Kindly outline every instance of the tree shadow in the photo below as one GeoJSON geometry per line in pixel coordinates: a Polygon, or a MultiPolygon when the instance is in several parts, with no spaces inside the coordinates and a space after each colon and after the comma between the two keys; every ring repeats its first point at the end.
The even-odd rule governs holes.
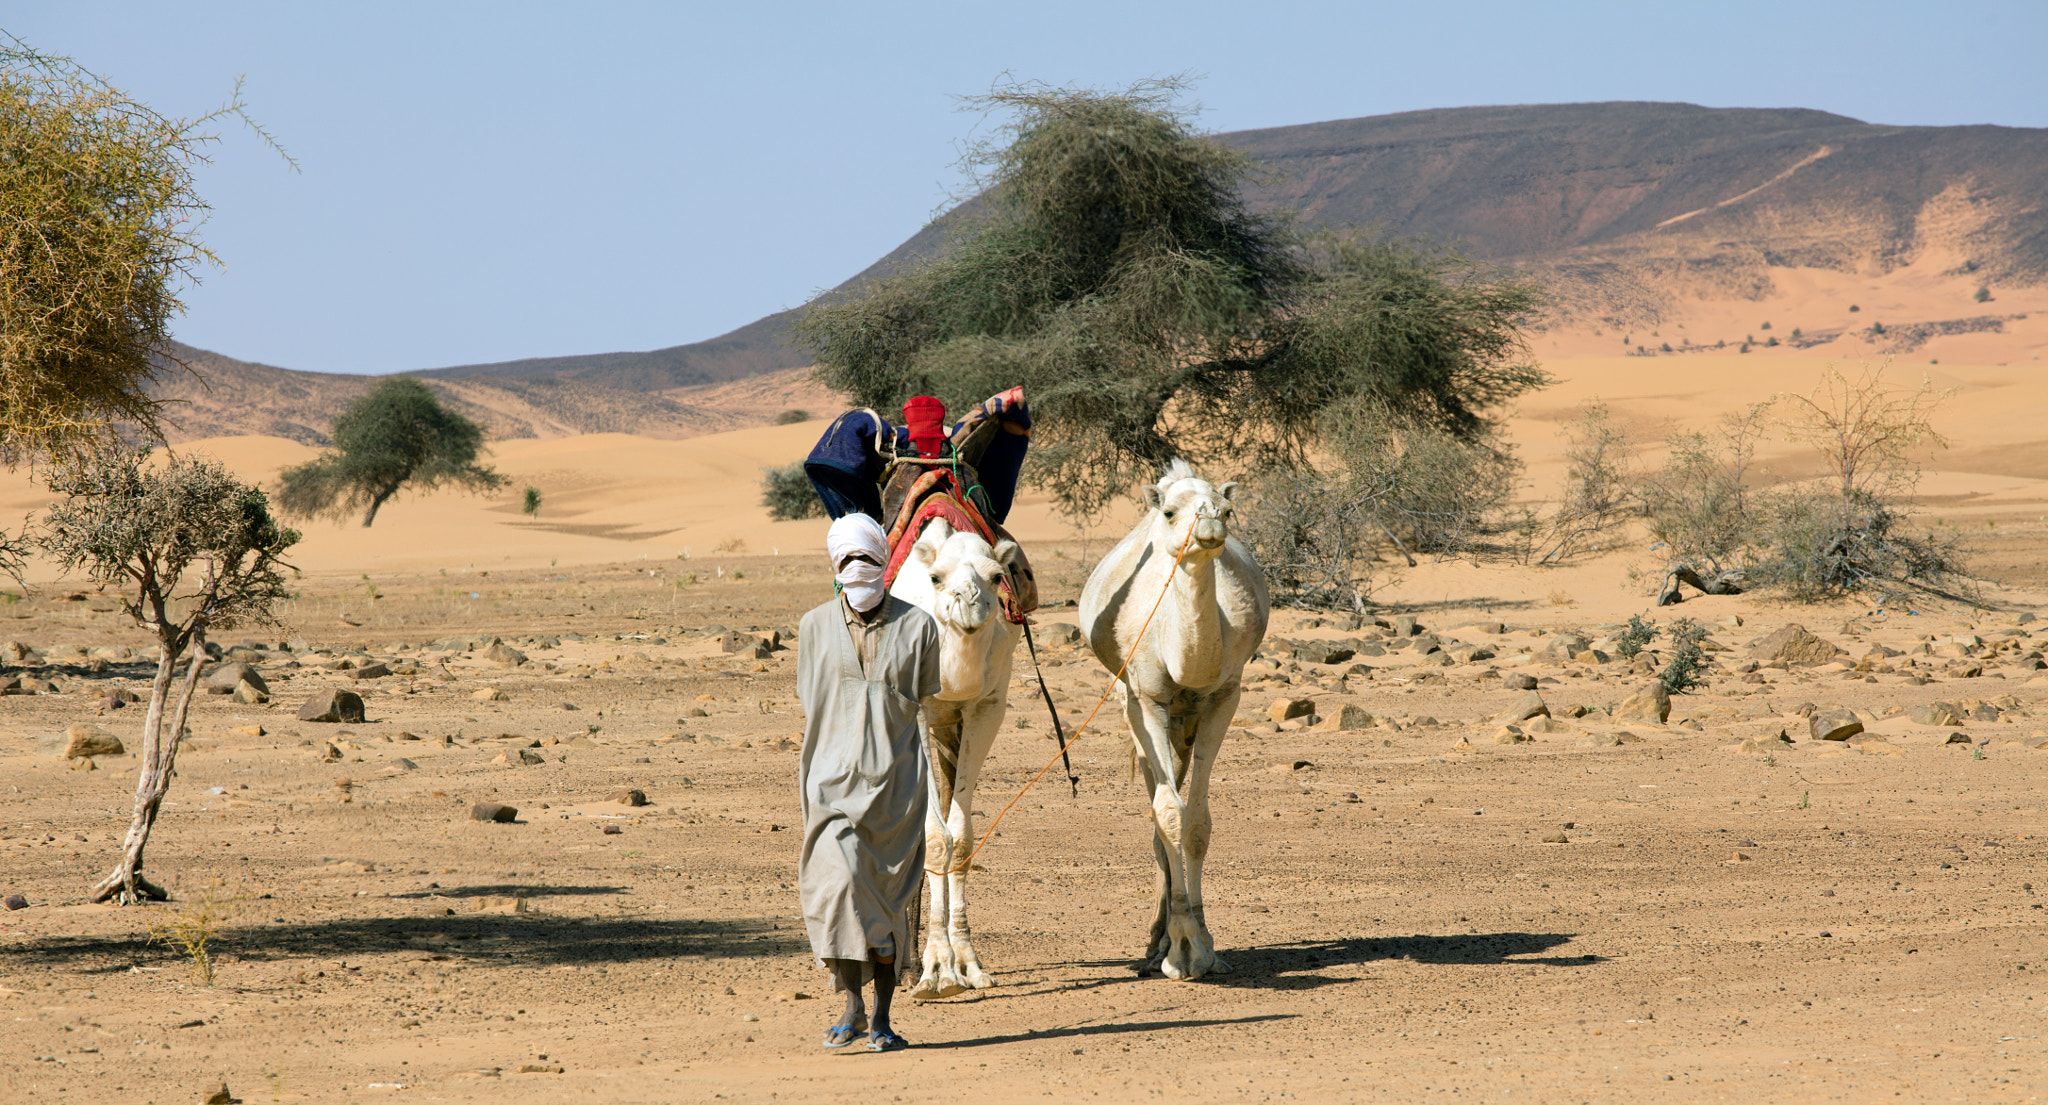
{"type": "MultiPolygon", "coordinates": [[[[395,954],[420,959],[460,959],[472,965],[515,964],[619,964],[647,960],[751,958],[794,955],[810,948],[802,928],[763,920],[587,919],[536,913],[467,913],[427,917],[342,919],[306,924],[239,920],[216,936],[217,953],[246,963],[395,954]]],[[[8,958],[17,964],[72,968],[88,974],[118,973],[140,965],[161,965],[178,959],[177,951],[143,932],[97,936],[53,936],[9,945],[8,958]]]]}
{"type": "Polygon", "coordinates": [[[619,895],[629,893],[628,888],[616,886],[565,886],[522,884],[497,884],[493,885],[425,889],[388,895],[395,899],[426,899],[439,898],[462,899],[480,897],[525,897],[619,895]]]}

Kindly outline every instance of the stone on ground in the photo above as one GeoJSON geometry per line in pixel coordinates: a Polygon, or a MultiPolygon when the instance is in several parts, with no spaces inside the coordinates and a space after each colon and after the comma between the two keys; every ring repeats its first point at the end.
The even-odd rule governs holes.
{"type": "Polygon", "coordinates": [[[1671,708],[1669,695],[1661,683],[1654,681],[1642,686],[1616,707],[1613,715],[1616,720],[1663,724],[1668,719],[1671,708]]]}
{"type": "Polygon", "coordinates": [[[1540,716],[1548,717],[1550,713],[1548,706],[1537,692],[1529,690],[1518,696],[1511,705],[1494,719],[1503,724],[1512,724],[1540,716]]]}
{"type": "Polygon", "coordinates": [[[233,693],[233,701],[242,704],[263,704],[268,702],[270,697],[266,689],[246,680],[236,686],[233,693]]]}
{"type": "Polygon", "coordinates": [[[237,662],[217,665],[208,674],[205,684],[209,693],[224,694],[233,693],[241,683],[249,683],[267,693],[267,684],[257,668],[247,662],[237,662]]]}
{"type": "Polygon", "coordinates": [[[1939,726],[1952,726],[1964,724],[1965,719],[1961,710],[1956,704],[1944,701],[1938,701],[1924,705],[1912,707],[1908,713],[1909,720],[1917,724],[1939,726]]]}
{"type": "Polygon", "coordinates": [[[1843,741],[1864,731],[1863,724],[1852,711],[1844,709],[1818,711],[1809,719],[1810,731],[1814,740],[1843,741]]]}
{"type": "Polygon", "coordinates": [[[525,654],[500,642],[494,642],[491,647],[484,652],[483,659],[505,666],[515,667],[528,661],[525,654]]]}
{"type": "Polygon", "coordinates": [[[297,714],[299,720],[309,722],[340,722],[359,723],[366,720],[363,699],[353,692],[344,690],[331,690],[315,695],[303,704],[297,714]]]}
{"type": "Polygon", "coordinates": [[[608,801],[635,807],[647,805],[649,801],[644,791],[636,788],[620,788],[606,797],[608,801]]]}
{"type": "Polygon", "coordinates": [[[119,738],[90,723],[76,723],[63,730],[63,756],[68,759],[106,755],[122,755],[126,750],[119,738]]]}
{"type": "Polygon", "coordinates": [[[1353,704],[1346,704],[1338,708],[1336,715],[1324,720],[1317,728],[1327,731],[1359,731],[1369,728],[1373,722],[1373,716],[1361,707],[1353,704]]]}
{"type": "Polygon", "coordinates": [[[506,823],[515,822],[519,810],[514,806],[492,803],[476,803],[470,812],[471,819],[479,821],[506,823]]]}
{"type": "Polygon", "coordinates": [[[1300,717],[1313,715],[1314,710],[1314,701],[1310,699],[1288,699],[1282,698],[1274,701],[1268,709],[1268,718],[1276,723],[1300,717]]]}
{"type": "Polygon", "coordinates": [[[1826,662],[1845,652],[1831,642],[1809,632],[1797,624],[1783,627],[1751,644],[1748,649],[1750,656],[1763,662],[1783,662],[1790,665],[1816,665],[1826,662]]]}

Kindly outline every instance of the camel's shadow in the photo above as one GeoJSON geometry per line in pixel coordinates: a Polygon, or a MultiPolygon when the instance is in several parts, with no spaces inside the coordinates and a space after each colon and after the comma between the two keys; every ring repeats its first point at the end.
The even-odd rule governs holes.
{"type": "MultiPolygon", "coordinates": [[[[1603,961],[1595,955],[1538,956],[1571,941],[1575,934],[1500,932],[1457,935],[1420,934],[1369,938],[1362,937],[1288,942],[1218,950],[1233,968],[1230,974],[1212,975],[1198,981],[1220,985],[1302,991],[1359,980],[1317,973],[1331,968],[1362,966],[1398,958],[1431,965],[1512,965],[1580,967],[1603,961]]],[[[1127,960],[1072,961],[1065,966],[1119,971],[1079,985],[1090,988],[1161,976],[1154,968],[1127,960]]]]}

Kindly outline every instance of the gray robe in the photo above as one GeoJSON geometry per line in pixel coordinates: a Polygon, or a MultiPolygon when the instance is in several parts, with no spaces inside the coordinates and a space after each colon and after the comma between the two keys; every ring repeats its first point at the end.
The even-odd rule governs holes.
{"type": "Polygon", "coordinates": [[[912,924],[924,867],[929,768],[918,721],[919,702],[940,690],[940,648],[936,623],[923,610],[889,595],[873,666],[865,675],[839,597],[805,614],[800,626],[797,683],[806,725],[798,775],[804,828],[798,885],[807,931],[817,958],[867,961],[871,951],[899,958],[914,954],[912,924]]]}

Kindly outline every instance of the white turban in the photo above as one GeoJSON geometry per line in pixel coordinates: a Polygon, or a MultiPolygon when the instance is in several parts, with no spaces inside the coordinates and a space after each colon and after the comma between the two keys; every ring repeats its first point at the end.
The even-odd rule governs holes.
{"type": "Polygon", "coordinates": [[[832,524],[827,534],[827,553],[835,569],[835,576],[850,605],[856,610],[865,613],[872,610],[882,601],[884,568],[890,558],[885,532],[873,518],[863,513],[853,513],[841,517],[832,524]],[[873,560],[874,564],[848,559],[856,554],[864,554],[873,560]]]}

